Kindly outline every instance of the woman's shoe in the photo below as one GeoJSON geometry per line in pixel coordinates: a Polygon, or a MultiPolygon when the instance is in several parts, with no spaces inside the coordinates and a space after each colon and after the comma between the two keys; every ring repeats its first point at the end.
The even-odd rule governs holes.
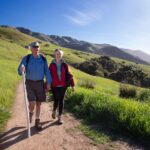
{"type": "Polygon", "coordinates": [[[52,118],[55,119],[56,117],[56,111],[52,111],[52,118]]]}
{"type": "Polygon", "coordinates": [[[59,124],[63,124],[63,121],[61,116],[58,116],[58,122],[59,124]]]}

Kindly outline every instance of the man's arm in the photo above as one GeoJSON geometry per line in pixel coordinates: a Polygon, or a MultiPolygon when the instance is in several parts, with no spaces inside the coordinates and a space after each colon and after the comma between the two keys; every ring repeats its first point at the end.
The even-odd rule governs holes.
{"type": "Polygon", "coordinates": [[[47,60],[46,60],[44,65],[44,69],[46,78],[47,85],[50,87],[52,80],[52,78],[48,67],[47,60]]]}
{"type": "Polygon", "coordinates": [[[18,74],[21,75],[22,75],[22,71],[26,72],[25,71],[25,67],[23,71],[22,68],[23,70],[22,65],[26,66],[26,55],[22,60],[18,67],[18,74]]]}

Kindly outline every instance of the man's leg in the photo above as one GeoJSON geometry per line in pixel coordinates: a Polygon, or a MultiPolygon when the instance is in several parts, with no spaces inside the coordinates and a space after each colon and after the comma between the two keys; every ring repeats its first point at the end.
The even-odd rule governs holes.
{"type": "Polygon", "coordinates": [[[41,106],[41,102],[36,102],[36,119],[39,119],[40,117],[41,106]]]}
{"type": "Polygon", "coordinates": [[[31,81],[27,80],[26,79],[26,83],[27,97],[29,102],[29,106],[27,107],[29,107],[29,111],[30,123],[32,122],[33,113],[35,106],[35,101],[36,103],[35,99],[36,101],[35,97],[35,93],[33,87],[33,83],[31,81]]]}
{"type": "Polygon", "coordinates": [[[37,130],[42,130],[42,126],[40,122],[40,116],[41,106],[41,102],[36,102],[36,113],[35,126],[37,130]]]}
{"type": "Polygon", "coordinates": [[[40,122],[40,118],[41,104],[43,102],[45,102],[46,98],[46,96],[44,88],[44,82],[42,81],[38,81],[40,82],[36,82],[34,86],[36,98],[36,115],[35,124],[35,128],[38,130],[42,130],[42,126],[40,122]]]}
{"type": "Polygon", "coordinates": [[[31,112],[31,114],[34,110],[36,102],[34,101],[29,101],[29,112],[31,112]]]}
{"type": "Polygon", "coordinates": [[[35,106],[35,101],[29,101],[29,111],[30,123],[32,122],[33,113],[35,106]]]}

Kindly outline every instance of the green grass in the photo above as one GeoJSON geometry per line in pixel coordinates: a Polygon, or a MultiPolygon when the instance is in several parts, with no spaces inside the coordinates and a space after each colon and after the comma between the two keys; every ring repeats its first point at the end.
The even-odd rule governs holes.
{"type": "MultiPolygon", "coordinates": [[[[24,47],[25,46],[26,46],[32,42],[35,41],[37,41],[37,39],[22,33],[12,28],[6,28],[0,27],[0,39],[6,40],[11,43],[15,43],[20,45],[24,47]]],[[[40,41],[39,39],[38,41],[40,41]]]]}
{"type": "Polygon", "coordinates": [[[66,95],[68,100],[66,102],[66,108],[77,115],[77,117],[79,117],[87,121],[88,122],[93,122],[97,124],[105,123],[105,126],[112,129],[113,130],[121,132],[126,132],[143,141],[147,141],[150,137],[150,107],[146,103],[142,103],[130,100],[131,99],[122,99],[117,96],[104,93],[100,91],[90,90],[83,88],[78,87],[74,93],[69,93],[66,95]]]}
{"type": "Polygon", "coordinates": [[[13,103],[14,98],[15,94],[16,84],[18,83],[19,77],[17,73],[17,68],[20,60],[24,53],[25,54],[26,52],[27,51],[20,46],[16,44],[10,43],[4,40],[0,40],[0,50],[1,48],[0,55],[0,84],[1,82],[0,91],[0,133],[2,132],[5,124],[10,115],[9,112],[10,109],[13,103]]]}
{"type": "Polygon", "coordinates": [[[100,77],[92,76],[85,73],[79,70],[75,69],[72,67],[70,67],[70,69],[72,73],[75,77],[75,81],[76,85],[80,85],[81,80],[82,82],[86,81],[84,82],[88,81],[92,83],[93,83],[94,87],[94,90],[99,92],[106,93],[112,95],[118,95],[119,93],[119,83],[115,81],[100,77]]]}
{"type": "Polygon", "coordinates": [[[99,130],[97,129],[98,130],[92,129],[92,127],[82,124],[83,125],[79,125],[78,128],[87,136],[91,139],[93,140],[93,144],[96,145],[100,143],[103,144],[107,143],[111,141],[110,138],[110,137],[103,133],[99,130]]]}

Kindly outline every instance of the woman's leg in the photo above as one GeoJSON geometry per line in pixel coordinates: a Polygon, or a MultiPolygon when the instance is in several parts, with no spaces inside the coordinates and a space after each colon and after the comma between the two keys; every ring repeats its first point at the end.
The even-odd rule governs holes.
{"type": "Polygon", "coordinates": [[[54,102],[53,105],[52,118],[55,119],[56,115],[56,110],[58,106],[59,100],[59,92],[58,88],[53,88],[52,90],[54,102]]]}
{"type": "Polygon", "coordinates": [[[53,111],[57,111],[56,110],[58,106],[59,97],[59,93],[57,88],[54,88],[52,91],[54,100],[53,107],[53,111]]]}
{"type": "Polygon", "coordinates": [[[64,102],[64,98],[66,90],[66,87],[61,87],[59,90],[59,116],[61,116],[63,111],[64,102]]]}

